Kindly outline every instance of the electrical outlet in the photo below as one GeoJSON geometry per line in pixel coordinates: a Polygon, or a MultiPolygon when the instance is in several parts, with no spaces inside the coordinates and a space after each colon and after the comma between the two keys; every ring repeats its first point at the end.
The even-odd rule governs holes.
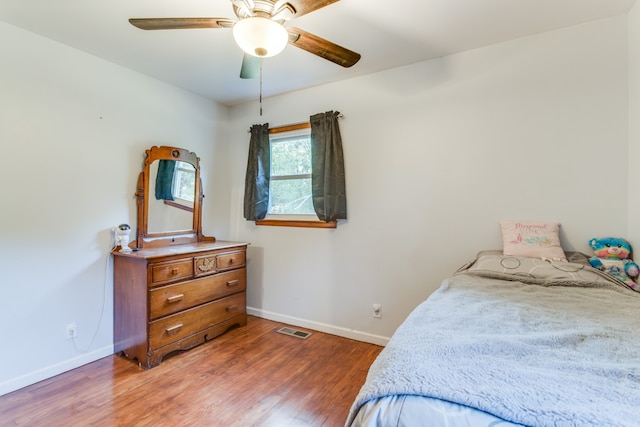
{"type": "Polygon", "coordinates": [[[76,338],[78,334],[77,331],[77,327],[76,322],[71,322],[66,325],[66,340],[76,338]]]}
{"type": "Polygon", "coordinates": [[[372,309],[372,314],[374,318],[381,318],[381,304],[373,304],[372,309]]]}

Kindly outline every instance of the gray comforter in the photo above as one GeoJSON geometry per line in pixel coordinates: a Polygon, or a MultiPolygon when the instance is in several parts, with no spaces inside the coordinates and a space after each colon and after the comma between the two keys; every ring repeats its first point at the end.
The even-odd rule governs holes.
{"type": "Polygon", "coordinates": [[[640,426],[640,295],[585,264],[583,259],[572,259],[573,263],[559,263],[536,259],[506,258],[494,253],[481,253],[478,258],[443,283],[441,288],[415,310],[399,328],[371,368],[368,377],[351,410],[347,424],[351,423],[361,404],[375,398],[391,395],[418,395],[441,399],[478,409],[515,423],[540,426],[640,426]]]}

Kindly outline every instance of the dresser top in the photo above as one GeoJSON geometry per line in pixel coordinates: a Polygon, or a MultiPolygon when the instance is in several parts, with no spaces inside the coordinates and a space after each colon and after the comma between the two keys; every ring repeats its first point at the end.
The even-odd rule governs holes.
{"type": "Polygon", "coordinates": [[[122,253],[117,250],[111,252],[115,256],[144,259],[201,252],[224,249],[239,248],[245,247],[250,243],[241,242],[217,240],[214,242],[202,242],[182,244],[170,246],[156,247],[136,249],[129,253],[122,253]]]}

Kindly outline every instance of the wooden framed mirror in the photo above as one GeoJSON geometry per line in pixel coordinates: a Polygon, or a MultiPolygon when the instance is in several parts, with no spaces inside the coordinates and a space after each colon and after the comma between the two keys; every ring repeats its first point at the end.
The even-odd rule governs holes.
{"type": "Polygon", "coordinates": [[[137,248],[159,247],[206,241],[211,242],[215,241],[214,237],[202,236],[202,204],[204,196],[200,175],[199,159],[196,154],[185,149],[167,146],[154,146],[145,151],[144,169],[139,175],[136,194],[137,202],[137,236],[135,244],[137,248]]]}

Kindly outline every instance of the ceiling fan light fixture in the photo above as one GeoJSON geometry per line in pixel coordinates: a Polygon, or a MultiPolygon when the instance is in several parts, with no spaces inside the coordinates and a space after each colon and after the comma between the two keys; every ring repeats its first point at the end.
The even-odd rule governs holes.
{"type": "Polygon", "coordinates": [[[277,22],[265,17],[257,16],[243,19],[237,22],[233,27],[233,35],[236,42],[243,51],[250,55],[258,57],[271,57],[277,55],[286,47],[288,40],[288,34],[285,28],[277,22]]]}

